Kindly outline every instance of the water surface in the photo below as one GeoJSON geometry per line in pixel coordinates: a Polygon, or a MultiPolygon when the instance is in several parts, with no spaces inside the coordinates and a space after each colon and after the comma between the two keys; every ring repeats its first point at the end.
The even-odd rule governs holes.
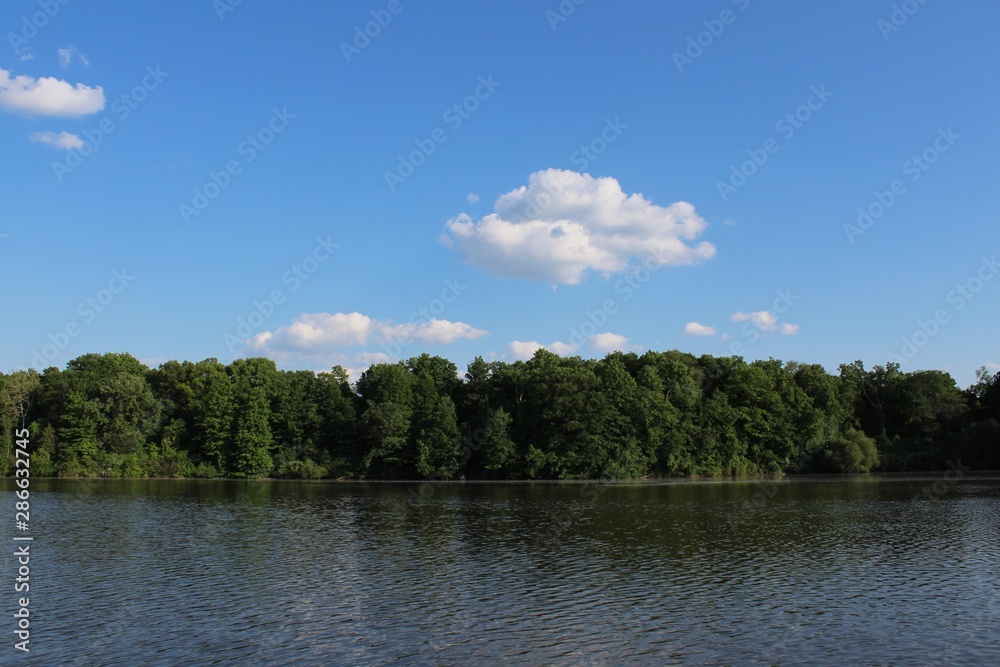
{"type": "MultiPolygon", "coordinates": [[[[2,664],[73,665],[273,665],[668,664],[1000,664],[1000,477],[969,475],[946,481],[943,474],[909,478],[865,477],[658,484],[383,484],[141,480],[74,481],[32,480],[32,650],[27,662],[8,646],[2,649],[2,664]]],[[[13,517],[13,484],[4,480],[10,507],[13,517]]],[[[2,603],[12,614],[15,595],[8,593],[2,603]]]]}

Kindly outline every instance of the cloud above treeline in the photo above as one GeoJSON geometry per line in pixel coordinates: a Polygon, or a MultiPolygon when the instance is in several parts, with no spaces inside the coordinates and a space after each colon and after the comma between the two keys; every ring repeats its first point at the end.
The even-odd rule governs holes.
{"type": "Polygon", "coordinates": [[[707,227],[707,222],[696,213],[694,206],[686,202],[677,202],[665,207],[656,205],[640,194],[626,195],[617,179],[564,170],[550,169],[532,174],[526,185],[500,196],[495,203],[493,212],[476,221],[464,213],[446,222],[442,242],[456,250],[463,260],[495,276],[532,279],[555,284],[578,284],[591,271],[607,276],[625,271],[636,263],[652,259],[660,265],[674,266],[696,264],[711,258],[716,252],[715,246],[705,241],[696,241],[707,227]]]}
{"type": "Polygon", "coordinates": [[[713,327],[701,324],[697,322],[690,322],[685,325],[684,333],[688,335],[699,336],[714,336],[717,330],[713,327]]]}
{"type": "Polygon", "coordinates": [[[462,340],[479,338],[488,334],[485,330],[477,329],[466,323],[437,319],[394,325],[388,320],[379,320],[357,312],[339,313],[303,313],[290,324],[256,334],[247,340],[247,349],[255,353],[309,353],[327,351],[336,348],[390,343],[411,340],[426,344],[447,344],[462,340]]]}
{"type": "Polygon", "coordinates": [[[542,344],[535,341],[511,341],[507,346],[507,356],[514,360],[529,360],[538,349],[546,349],[560,356],[568,356],[576,354],[584,350],[589,350],[597,353],[606,354],[616,351],[627,351],[632,348],[629,339],[622,335],[609,332],[593,334],[576,344],[557,341],[547,344],[542,344]]]}
{"type": "Polygon", "coordinates": [[[772,332],[776,331],[785,335],[793,335],[799,332],[799,326],[792,324],[779,322],[777,316],[770,311],[765,310],[748,313],[738,311],[731,316],[731,320],[735,322],[750,322],[759,329],[763,331],[772,332]]]}

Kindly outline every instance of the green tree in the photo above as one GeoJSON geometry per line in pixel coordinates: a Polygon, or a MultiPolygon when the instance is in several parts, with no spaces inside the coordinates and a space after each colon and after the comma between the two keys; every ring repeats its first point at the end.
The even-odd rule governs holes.
{"type": "Polygon", "coordinates": [[[235,409],[234,386],[226,367],[212,357],[196,364],[191,382],[193,396],[191,449],[199,460],[205,460],[211,464],[216,474],[221,475],[227,473],[226,462],[232,458],[234,449],[233,436],[233,418],[235,409]]]}
{"type": "Polygon", "coordinates": [[[597,441],[590,444],[590,451],[603,451],[603,459],[599,464],[599,475],[608,478],[629,478],[642,476],[650,471],[654,459],[649,450],[643,447],[639,439],[639,431],[644,422],[640,414],[640,398],[639,387],[625,365],[630,359],[620,353],[606,357],[593,369],[599,381],[599,386],[593,396],[589,412],[591,424],[590,431],[592,438],[597,441]]]}
{"type": "Polygon", "coordinates": [[[273,441],[270,425],[271,414],[269,396],[274,385],[276,372],[273,362],[265,359],[240,359],[233,362],[229,368],[233,381],[234,416],[233,423],[233,447],[229,471],[233,476],[243,478],[258,478],[268,476],[273,468],[273,460],[270,451],[273,441]]]}
{"type": "Polygon", "coordinates": [[[363,373],[357,384],[357,390],[366,407],[360,418],[360,432],[364,452],[361,463],[361,472],[363,476],[386,478],[413,478],[417,476],[415,447],[410,442],[413,396],[412,379],[404,363],[392,364],[375,364],[363,373]]]}
{"type": "Polygon", "coordinates": [[[520,463],[516,445],[509,435],[514,420],[503,408],[499,408],[488,417],[485,428],[482,448],[483,454],[483,468],[489,476],[504,479],[513,479],[523,474],[523,467],[520,463]]]}
{"type": "Polygon", "coordinates": [[[319,440],[321,447],[325,453],[321,458],[329,462],[329,473],[334,476],[351,476],[356,475],[361,463],[358,447],[359,438],[358,411],[360,400],[349,384],[348,376],[342,367],[336,366],[329,372],[320,373],[314,386],[313,397],[321,420],[319,440]]]}
{"type": "Polygon", "coordinates": [[[878,466],[879,458],[875,441],[859,431],[851,429],[843,436],[828,441],[821,452],[817,456],[815,468],[818,472],[852,473],[868,472],[878,466]]]}

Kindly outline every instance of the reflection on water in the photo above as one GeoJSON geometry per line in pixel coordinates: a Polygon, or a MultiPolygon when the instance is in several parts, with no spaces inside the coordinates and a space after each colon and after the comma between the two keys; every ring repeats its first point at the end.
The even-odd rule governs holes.
{"type": "Polygon", "coordinates": [[[34,480],[32,488],[32,664],[43,665],[233,665],[530,664],[1000,664],[1000,478],[967,475],[924,494],[942,475],[907,479],[870,477],[762,482],[597,485],[591,484],[447,485],[108,480],[96,482],[34,480]]]}

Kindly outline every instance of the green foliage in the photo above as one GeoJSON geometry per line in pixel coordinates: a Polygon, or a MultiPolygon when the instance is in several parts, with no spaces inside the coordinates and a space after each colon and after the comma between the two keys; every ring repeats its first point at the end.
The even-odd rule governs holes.
{"type": "Polygon", "coordinates": [[[487,478],[496,479],[628,478],[675,475],[942,469],[951,461],[981,469],[1000,467],[1000,375],[981,369],[973,386],[961,392],[949,374],[937,371],[902,372],[895,363],[866,369],[860,361],[840,366],[836,376],[815,365],[670,352],[614,353],[599,361],[557,355],[540,349],[530,361],[509,363],[472,360],[462,380],[452,362],[426,353],[403,362],[371,365],[352,388],[342,367],[322,373],[278,370],[270,360],[168,362],[152,370],[126,354],[83,355],[65,367],[0,374],[0,473],[11,473],[16,429],[27,427],[31,433],[32,473],[37,476],[232,477],[427,479],[487,478]]]}
{"type": "Polygon", "coordinates": [[[269,475],[274,467],[270,451],[273,441],[270,422],[271,416],[269,393],[275,382],[276,370],[272,361],[260,359],[236,360],[230,367],[230,373],[233,379],[234,409],[232,451],[228,469],[235,478],[261,478],[269,475]]]}
{"type": "Polygon", "coordinates": [[[819,472],[852,473],[869,472],[879,465],[879,457],[875,441],[862,433],[852,429],[843,436],[828,441],[820,452],[816,452],[814,470],[819,472]]]}
{"type": "Polygon", "coordinates": [[[301,479],[312,480],[321,479],[327,476],[328,472],[327,468],[314,462],[310,458],[303,461],[295,460],[284,462],[277,471],[276,476],[280,478],[291,479],[301,479]]]}
{"type": "Polygon", "coordinates": [[[483,431],[484,469],[492,477],[503,479],[509,479],[516,478],[522,468],[518,461],[516,445],[510,436],[513,419],[503,408],[499,408],[490,415],[483,431]]]}

